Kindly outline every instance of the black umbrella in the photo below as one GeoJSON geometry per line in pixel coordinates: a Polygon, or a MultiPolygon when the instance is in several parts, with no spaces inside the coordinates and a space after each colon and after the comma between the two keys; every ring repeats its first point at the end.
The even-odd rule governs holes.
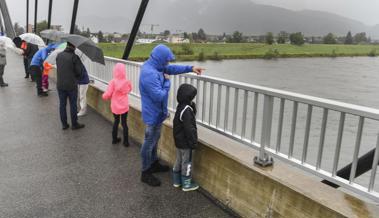
{"type": "Polygon", "coordinates": [[[85,37],[79,35],[71,34],[66,36],[62,37],[62,39],[72,44],[81,51],[91,60],[100,64],[105,65],[105,62],[103,53],[101,49],[91,40],[85,37]]]}

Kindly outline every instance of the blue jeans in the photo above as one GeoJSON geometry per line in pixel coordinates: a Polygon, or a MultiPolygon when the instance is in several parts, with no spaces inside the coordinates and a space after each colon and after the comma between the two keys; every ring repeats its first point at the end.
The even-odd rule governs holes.
{"type": "Polygon", "coordinates": [[[59,106],[60,118],[63,126],[67,126],[68,125],[67,120],[67,111],[66,113],[67,98],[69,99],[71,116],[71,120],[72,126],[76,126],[78,124],[77,119],[78,121],[77,114],[77,90],[68,91],[64,90],[58,90],[59,100],[59,106]]]}
{"type": "Polygon", "coordinates": [[[160,125],[152,125],[154,126],[147,125],[145,131],[145,135],[144,142],[141,148],[142,167],[142,171],[148,170],[154,162],[158,160],[157,152],[157,148],[160,137],[162,124],[158,124],[160,125]]]}

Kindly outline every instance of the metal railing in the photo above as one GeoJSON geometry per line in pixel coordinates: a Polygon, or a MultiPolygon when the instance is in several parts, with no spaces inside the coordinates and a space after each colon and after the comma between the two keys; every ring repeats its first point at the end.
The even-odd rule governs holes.
{"type": "MultiPolygon", "coordinates": [[[[379,156],[379,136],[376,140],[379,124],[379,110],[296,93],[206,76],[197,76],[193,74],[184,74],[171,77],[171,87],[169,99],[169,111],[174,112],[177,105],[175,94],[180,84],[187,83],[194,85],[199,91],[195,101],[198,107],[197,120],[200,125],[234,139],[244,144],[260,150],[260,154],[256,159],[264,162],[269,161],[269,155],[282,160],[321,178],[379,202],[379,194],[375,189],[375,181],[379,156]],[[355,178],[359,153],[376,147],[370,175],[365,175],[368,179],[362,184],[358,184],[355,178]],[[349,180],[337,176],[338,167],[344,163],[352,163],[349,180]],[[362,147],[362,138],[369,142],[362,147]],[[376,145],[371,144],[376,141],[376,145]]],[[[97,64],[86,63],[90,76],[99,81],[106,83],[112,78],[112,68],[118,61],[126,64],[128,78],[131,80],[134,88],[131,94],[140,98],[139,87],[139,74],[141,63],[127,61],[106,57],[106,67],[97,64]]]]}

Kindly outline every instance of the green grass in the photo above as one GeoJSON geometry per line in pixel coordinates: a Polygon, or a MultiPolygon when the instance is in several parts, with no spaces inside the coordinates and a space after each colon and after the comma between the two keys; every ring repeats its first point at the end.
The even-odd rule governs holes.
{"type": "MultiPolygon", "coordinates": [[[[199,55],[202,51],[204,54],[204,60],[237,59],[270,58],[308,57],[325,57],[348,56],[376,56],[378,50],[379,53],[379,45],[335,45],[313,44],[309,44],[300,46],[285,44],[270,45],[255,43],[239,43],[217,44],[205,44],[195,43],[189,45],[194,52],[194,55],[176,55],[178,61],[191,61],[199,59],[199,55]]],[[[130,57],[131,60],[142,61],[148,58],[151,51],[157,44],[140,44],[133,47],[130,57]]],[[[99,45],[103,50],[105,55],[118,58],[122,56],[126,44],[118,43],[113,44],[109,43],[100,43],[99,45]]],[[[180,44],[166,44],[175,52],[181,52],[182,48],[180,44]]]]}

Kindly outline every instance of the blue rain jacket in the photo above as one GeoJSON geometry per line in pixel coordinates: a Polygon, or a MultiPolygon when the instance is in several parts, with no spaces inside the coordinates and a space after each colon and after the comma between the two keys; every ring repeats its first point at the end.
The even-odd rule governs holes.
{"type": "Polygon", "coordinates": [[[89,76],[87,71],[83,63],[82,68],[82,75],[79,80],[78,83],[80,85],[84,85],[89,84],[90,80],[89,82],[89,76]]]}
{"type": "Polygon", "coordinates": [[[34,55],[31,62],[31,66],[37,66],[43,69],[43,63],[46,59],[50,53],[50,52],[54,50],[57,46],[56,44],[49,44],[48,46],[37,51],[34,55]]]}
{"type": "Polygon", "coordinates": [[[167,118],[168,114],[167,106],[170,87],[170,80],[164,79],[164,74],[175,75],[185,73],[192,72],[192,66],[176,65],[168,65],[169,62],[175,59],[174,55],[171,50],[167,46],[160,44],[154,48],[150,55],[150,58],[142,65],[139,81],[139,87],[141,96],[142,108],[142,117],[145,124],[150,125],[160,125],[167,118]]]}

